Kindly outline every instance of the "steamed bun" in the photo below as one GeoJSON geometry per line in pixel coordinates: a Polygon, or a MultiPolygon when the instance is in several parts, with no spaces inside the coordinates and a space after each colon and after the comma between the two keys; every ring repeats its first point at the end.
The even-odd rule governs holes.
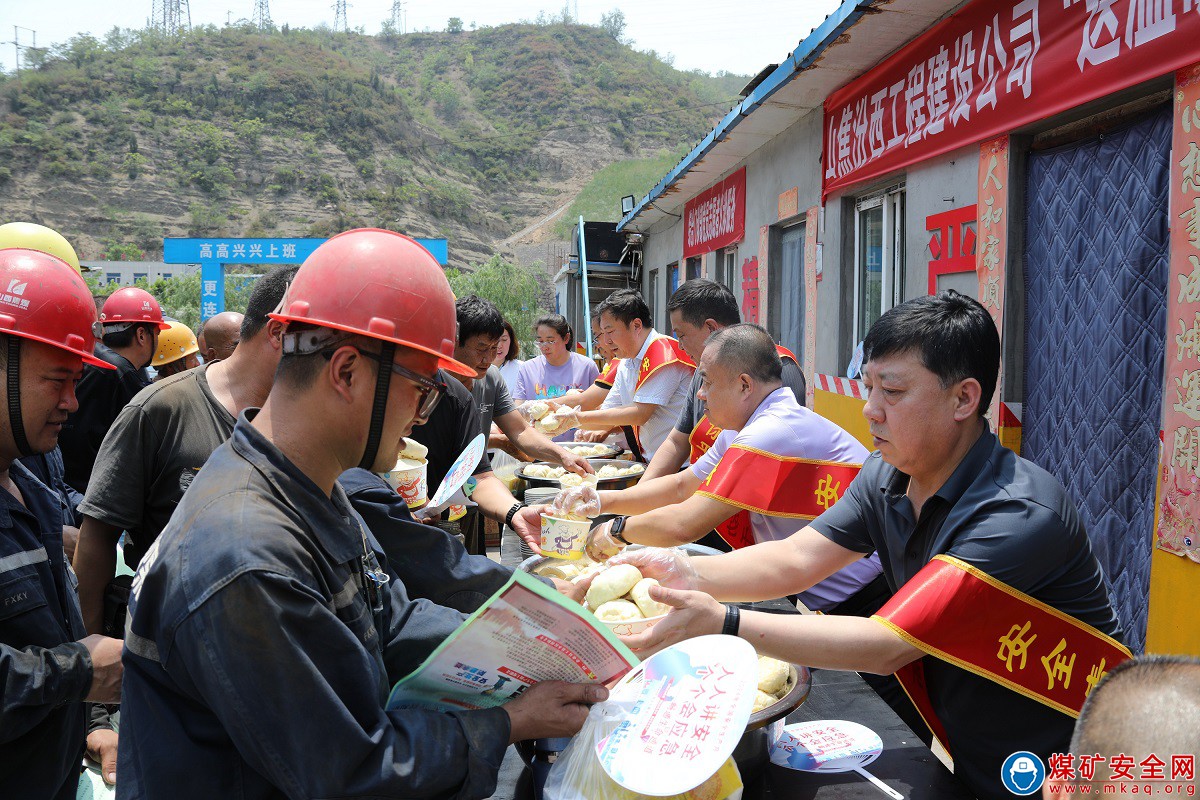
{"type": "Polygon", "coordinates": [[[759,656],[759,678],[758,689],[762,692],[773,695],[778,693],[786,685],[790,671],[788,665],[784,662],[764,656],[759,656]]]}
{"type": "Polygon", "coordinates": [[[606,602],[617,599],[628,593],[642,578],[641,574],[637,567],[629,564],[622,564],[604,570],[596,576],[587,592],[586,601],[589,608],[597,609],[606,602]]]}
{"type": "Polygon", "coordinates": [[[643,578],[636,583],[629,593],[633,601],[644,616],[648,618],[668,614],[672,607],[654,600],[649,595],[649,587],[658,586],[659,582],[652,578],[643,578]]]}
{"type": "Polygon", "coordinates": [[[596,617],[603,622],[625,622],[642,619],[642,615],[637,606],[629,601],[621,599],[615,599],[603,603],[594,612],[596,617]]]}

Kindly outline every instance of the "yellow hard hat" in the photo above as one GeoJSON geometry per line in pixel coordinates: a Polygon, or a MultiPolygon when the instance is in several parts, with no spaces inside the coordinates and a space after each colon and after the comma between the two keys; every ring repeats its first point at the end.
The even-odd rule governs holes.
{"type": "Polygon", "coordinates": [[[160,331],[158,342],[158,347],[152,359],[152,366],[158,367],[186,357],[199,351],[196,337],[189,327],[179,321],[167,320],[168,329],[160,331]]]}
{"type": "Polygon", "coordinates": [[[0,249],[9,248],[20,248],[40,251],[59,258],[81,273],[90,269],[82,265],[74,248],[62,235],[50,228],[35,223],[23,222],[10,222],[0,226],[0,249]]]}

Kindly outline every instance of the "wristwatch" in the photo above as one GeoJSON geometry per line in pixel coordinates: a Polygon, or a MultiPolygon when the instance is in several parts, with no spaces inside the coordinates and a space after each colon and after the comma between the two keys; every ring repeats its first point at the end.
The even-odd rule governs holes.
{"type": "Polygon", "coordinates": [[[526,507],[525,502],[516,502],[509,510],[506,515],[504,522],[505,526],[512,528],[512,521],[517,512],[526,507]]]}
{"type": "Polygon", "coordinates": [[[626,545],[633,544],[623,537],[622,532],[629,516],[617,516],[612,522],[608,533],[616,540],[626,545]]]}

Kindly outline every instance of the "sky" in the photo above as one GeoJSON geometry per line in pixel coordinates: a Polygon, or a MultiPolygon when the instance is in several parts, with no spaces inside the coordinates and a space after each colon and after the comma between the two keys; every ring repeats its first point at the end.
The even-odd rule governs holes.
{"type": "MultiPolygon", "coordinates": [[[[587,24],[598,24],[602,14],[619,7],[626,16],[626,33],[635,48],[673,55],[676,68],[754,75],[767,65],[783,60],[839,3],[835,0],[758,0],[737,4],[722,0],[569,0],[572,15],[587,24]]],[[[34,30],[38,47],[62,42],[83,32],[99,37],[113,27],[145,28],[154,0],[119,0],[101,3],[94,0],[0,0],[0,68],[11,70],[14,64],[13,25],[22,45],[32,45],[34,30]]],[[[554,16],[563,10],[562,0],[405,0],[407,30],[444,30],[449,17],[458,16],[465,24],[494,25],[524,20],[533,21],[541,11],[554,16]]],[[[271,17],[277,26],[310,27],[334,22],[333,0],[269,0],[271,17]]],[[[192,24],[221,24],[252,16],[254,0],[189,0],[192,24]]],[[[352,29],[360,26],[369,34],[378,33],[383,21],[391,16],[392,0],[348,0],[347,20],[352,29]]]]}

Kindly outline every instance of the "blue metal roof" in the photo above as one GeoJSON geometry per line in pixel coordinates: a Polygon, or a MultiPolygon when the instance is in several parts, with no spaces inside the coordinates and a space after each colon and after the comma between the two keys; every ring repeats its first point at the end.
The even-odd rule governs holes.
{"type": "Polygon", "coordinates": [[[733,130],[738,124],[799,73],[811,66],[821,55],[827,47],[858,21],[877,0],[846,0],[831,14],[765,79],[721,120],[638,204],[630,213],[624,216],[615,229],[621,231],[688,171],[733,130]]]}

